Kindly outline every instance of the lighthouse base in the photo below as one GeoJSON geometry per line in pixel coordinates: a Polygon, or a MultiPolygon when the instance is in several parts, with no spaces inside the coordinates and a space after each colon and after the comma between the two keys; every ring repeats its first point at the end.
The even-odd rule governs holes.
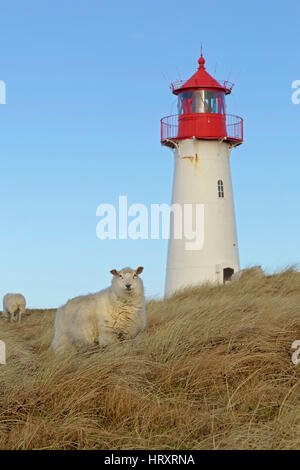
{"type": "Polygon", "coordinates": [[[233,265],[232,262],[217,264],[214,269],[210,266],[206,266],[201,268],[194,267],[186,268],[176,268],[167,270],[165,294],[167,297],[175,293],[175,292],[184,288],[202,285],[207,283],[211,283],[216,285],[230,282],[232,275],[240,270],[239,265],[233,265]]]}

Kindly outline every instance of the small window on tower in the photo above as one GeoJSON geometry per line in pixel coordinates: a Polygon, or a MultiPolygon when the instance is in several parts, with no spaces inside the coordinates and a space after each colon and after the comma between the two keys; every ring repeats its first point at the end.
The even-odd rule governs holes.
{"type": "Polygon", "coordinates": [[[224,198],[224,189],[223,180],[218,180],[218,197],[220,198],[224,198]]]}

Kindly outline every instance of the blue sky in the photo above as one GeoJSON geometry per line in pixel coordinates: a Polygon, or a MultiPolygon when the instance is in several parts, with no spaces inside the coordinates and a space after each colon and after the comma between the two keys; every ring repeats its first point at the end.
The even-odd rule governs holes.
{"type": "Polygon", "coordinates": [[[109,269],[125,266],[146,266],[143,276],[148,296],[163,294],[167,249],[167,240],[138,240],[100,241],[96,236],[96,207],[102,203],[116,203],[119,195],[127,195],[129,204],[137,202],[146,204],[170,202],[174,160],[170,150],[160,146],[160,118],[176,112],[176,101],[169,89],[169,80],[188,78],[195,72],[202,42],[207,71],[221,79],[233,79],[240,73],[232,94],[227,99],[227,111],[245,119],[245,144],[233,150],[231,162],[241,265],[261,264],[269,272],[300,261],[299,183],[300,179],[300,105],[291,104],[292,82],[300,78],[299,37],[300,23],[300,5],[298,1],[273,2],[249,1],[145,1],[43,0],[11,1],[0,4],[0,77],[7,85],[6,105],[0,105],[0,295],[19,291],[25,294],[31,307],[52,307],[63,303],[70,297],[104,288],[110,281],[109,269]]]}

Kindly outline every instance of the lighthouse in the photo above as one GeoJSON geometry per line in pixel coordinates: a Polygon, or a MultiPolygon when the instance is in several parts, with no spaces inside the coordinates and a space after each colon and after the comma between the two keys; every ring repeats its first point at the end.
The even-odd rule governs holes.
{"type": "Polygon", "coordinates": [[[165,294],[169,295],[184,287],[210,282],[219,284],[227,282],[233,274],[240,269],[230,165],[231,150],[243,142],[243,121],[241,117],[227,114],[225,100],[232,90],[233,84],[227,81],[218,81],[206,71],[204,58],[201,51],[198,70],[189,80],[176,82],[171,84],[172,93],[178,97],[178,114],[161,118],[161,143],[172,149],[174,156],[174,172],[172,204],[183,208],[187,205],[201,207],[202,239],[201,246],[193,250],[187,249],[187,240],[183,237],[179,238],[175,236],[174,219],[171,212],[170,235],[168,251],[165,294]]]}

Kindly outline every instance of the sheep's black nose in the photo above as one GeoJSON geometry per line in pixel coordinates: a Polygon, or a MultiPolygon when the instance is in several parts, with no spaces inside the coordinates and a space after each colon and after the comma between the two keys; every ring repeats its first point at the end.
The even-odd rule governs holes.
{"type": "Polygon", "coordinates": [[[129,284],[127,284],[125,285],[127,289],[131,288],[131,285],[129,284]]]}

